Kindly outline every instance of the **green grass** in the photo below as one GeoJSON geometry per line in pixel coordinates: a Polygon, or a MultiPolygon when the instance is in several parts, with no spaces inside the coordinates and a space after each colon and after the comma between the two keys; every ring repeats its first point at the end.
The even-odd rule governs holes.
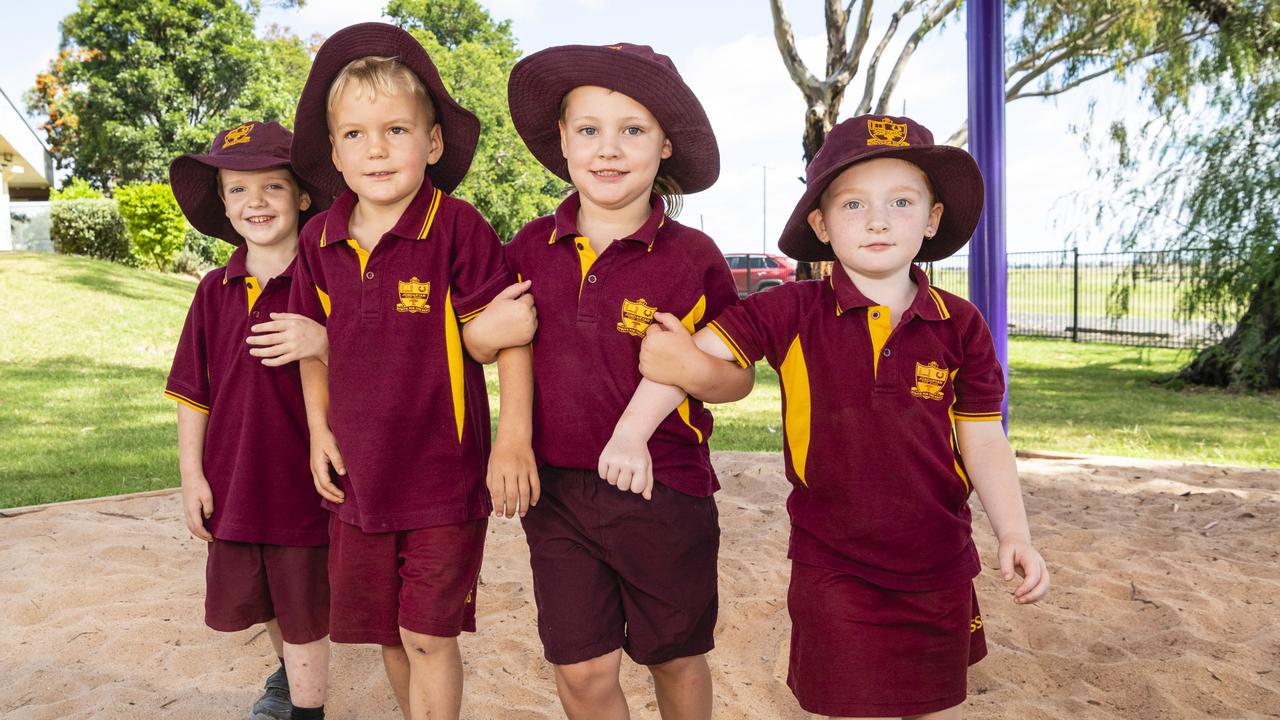
{"type": "MultiPolygon", "coordinates": [[[[169,487],[178,485],[174,404],[161,396],[172,354],[196,282],[190,279],[81,258],[31,254],[0,254],[0,412],[0,508],[169,487]]],[[[1186,356],[1178,352],[1047,340],[1011,340],[1011,424],[1013,445],[1021,449],[1120,455],[1280,467],[1280,394],[1245,396],[1204,389],[1175,390],[1157,382],[1170,377],[1186,356]]],[[[716,421],[713,450],[780,450],[779,391],[776,374],[759,364],[756,390],[744,401],[715,407],[716,421]]]]}

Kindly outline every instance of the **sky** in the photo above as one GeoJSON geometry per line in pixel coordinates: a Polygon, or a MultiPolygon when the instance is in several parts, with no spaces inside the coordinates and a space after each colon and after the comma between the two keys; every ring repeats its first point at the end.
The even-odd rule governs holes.
{"type": "MultiPolygon", "coordinates": [[[[641,3],[612,0],[480,0],[496,19],[511,19],[513,32],[525,54],[559,44],[606,44],[623,41],[649,45],[670,56],[707,111],[722,153],[720,179],[712,189],[687,197],[680,221],[708,232],[725,252],[776,251],[776,240],[801,193],[804,168],[801,142],[805,104],[778,54],[767,0],[651,0],[641,3]]],[[[1081,198],[1095,197],[1090,156],[1074,128],[1087,126],[1091,102],[1098,118],[1141,116],[1136,87],[1103,78],[1052,99],[1021,99],[1006,106],[1008,252],[1059,250],[1077,244],[1083,252],[1105,249],[1107,232],[1094,226],[1093,209],[1082,207],[1081,198]]],[[[942,29],[933,31],[916,51],[894,95],[890,112],[904,114],[929,127],[940,142],[960,126],[966,115],[966,57],[963,9],[942,29]]],[[[76,0],[45,0],[39,3],[0,0],[8,26],[23,29],[10,35],[0,52],[0,87],[21,108],[23,95],[56,53],[60,37],[57,23],[76,8],[76,0]]],[[[301,35],[329,34],[351,23],[380,19],[386,0],[308,0],[304,9],[265,8],[258,25],[280,24],[301,35]]],[[[802,57],[817,75],[824,66],[825,35],[820,1],[790,0],[786,3],[802,57]]],[[[894,58],[910,27],[902,27],[885,58],[894,58]]],[[[887,18],[879,17],[873,25],[871,47],[879,37],[887,18]]],[[[848,92],[847,117],[861,92],[848,92]]]]}

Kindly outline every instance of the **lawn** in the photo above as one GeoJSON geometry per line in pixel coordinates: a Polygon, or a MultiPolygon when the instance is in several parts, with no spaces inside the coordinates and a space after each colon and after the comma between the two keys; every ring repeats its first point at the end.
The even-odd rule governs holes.
{"type": "MultiPolygon", "coordinates": [[[[0,321],[0,508],[169,487],[178,484],[174,404],[161,396],[174,345],[196,284],[192,279],[74,257],[0,253],[0,295],[6,303],[0,321]]],[[[1014,338],[1011,342],[1011,438],[1018,449],[1122,455],[1234,464],[1280,466],[1280,395],[1242,396],[1211,390],[1173,390],[1158,382],[1171,376],[1185,356],[1176,351],[1014,338]]],[[[759,365],[756,391],[744,401],[717,407],[713,449],[777,451],[781,446],[778,381],[768,366],[759,365]]]]}

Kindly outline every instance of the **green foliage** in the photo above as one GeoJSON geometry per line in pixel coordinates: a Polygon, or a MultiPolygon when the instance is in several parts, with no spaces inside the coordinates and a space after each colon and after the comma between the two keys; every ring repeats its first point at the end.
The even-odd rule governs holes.
{"type": "Polygon", "coordinates": [[[82,178],[73,178],[61,188],[50,192],[50,201],[61,201],[91,199],[101,199],[106,196],[99,190],[82,178]]]}
{"type": "Polygon", "coordinates": [[[385,12],[394,23],[409,30],[419,40],[435,62],[455,99],[479,118],[483,130],[471,168],[456,194],[476,206],[504,240],[510,239],[523,224],[554,209],[563,185],[529,154],[511,122],[507,104],[506,81],[519,53],[507,22],[496,23],[474,0],[392,0],[385,12]]]}
{"type": "Polygon", "coordinates": [[[117,188],[115,195],[131,241],[132,254],[137,261],[157,269],[169,268],[175,254],[181,250],[187,235],[188,225],[169,185],[161,183],[140,183],[117,188]]]}
{"type": "Polygon", "coordinates": [[[44,128],[61,167],[73,162],[76,175],[102,188],[130,182],[163,180],[171,158],[181,153],[204,150],[218,131],[245,120],[290,121],[296,101],[295,91],[303,73],[297,73],[301,42],[281,35],[260,39],[254,36],[254,24],[259,5],[228,0],[178,0],[142,3],[125,0],[79,0],[77,10],[62,20],[61,52],[26,97],[30,110],[49,116],[44,128]]]}
{"type": "Polygon", "coordinates": [[[56,200],[50,204],[50,237],[56,252],[71,255],[79,255],[120,262],[128,261],[130,257],[128,235],[116,201],[108,199],[92,199],[56,200]]]}
{"type": "Polygon", "coordinates": [[[226,264],[235,247],[229,243],[218,238],[205,235],[194,228],[188,227],[184,242],[183,253],[189,253],[194,260],[197,269],[207,269],[221,266],[226,264]]]}

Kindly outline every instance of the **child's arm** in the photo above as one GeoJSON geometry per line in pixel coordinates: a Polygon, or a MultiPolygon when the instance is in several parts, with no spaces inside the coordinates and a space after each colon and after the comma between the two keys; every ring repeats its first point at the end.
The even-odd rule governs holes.
{"type": "Polygon", "coordinates": [[[496,353],[500,390],[500,406],[498,427],[489,463],[486,483],[491,495],[495,514],[510,518],[518,514],[523,518],[529,508],[537,504],[540,496],[540,485],[535,459],[531,448],[533,383],[532,350],[527,345],[502,349],[496,353]]]}
{"type": "Polygon", "coordinates": [[[528,291],[532,282],[527,280],[509,286],[496,296],[479,315],[465,323],[462,330],[463,343],[469,355],[478,362],[485,364],[493,362],[500,349],[529,345],[537,329],[536,309],[532,295],[528,291]]]}
{"type": "Polygon", "coordinates": [[[639,363],[641,372],[645,377],[659,384],[678,386],[691,396],[710,403],[732,402],[746,397],[754,385],[754,370],[750,367],[741,367],[724,341],[710,329],[705,327],[692,336],[673,314],[659,312],[654,315],[654,321],[642,343],[639,363]]]}
{"type": "Polygon", "coordinates": [[[648,440],[664,419],[679,406],[687,395],[681,388],[642,379],[627,407],[618,421],[611,437],[601,454],[598,466],[599,475],[620,490],[642,494],[646,500],[651,499],[653,483],[652,462],[647,445],[648,440]]]}
{"type": "Polygon", "coordinates": [[[203,469],[203,455],[209,416],[180,402],[177,408],[177,419],[181,489],[185,523],[192,535],[207,542],[214,539],[203,522],[213,514],[214,499],[203,469]]]}
{"type": "Polygon", "coordinates": [[[961,421],[955,423],[960,452],[972,484],[978,494],[999,543],[998,553],[1001,573],[1006,581],[1014,580],[1015,570],[1025,578],[1014,592],[1014,602],[1021,604],[1034,603],[1043,598],[1049,589],[1050,577],[1044,560],[1032,544],[1013,453],[999,421],[961,421]]]}
{"type": "Polygon", "coordinates": [[[330,479],[330,466],[341,476],[347,473],[334,436],[328,424],[327,415],[329,404],[328,367],[318,359],[305,359],[300,361],[299,368],[310,437],[310,467],[317,492],[325,499],[337,503],[345,502],[345,494],[330,479]]]}
{"type": "Polygon", "coordinates": [[[274,367],[305,359],[317,359],[327,366],[329,350],[326,327],[305,316],[294,313],[271,313],[269,322],[254,324],[250,330],[257,334],[249,336],[245,341],[252,347],[249,354],[261,358],[264,365],[274,367]]]}

